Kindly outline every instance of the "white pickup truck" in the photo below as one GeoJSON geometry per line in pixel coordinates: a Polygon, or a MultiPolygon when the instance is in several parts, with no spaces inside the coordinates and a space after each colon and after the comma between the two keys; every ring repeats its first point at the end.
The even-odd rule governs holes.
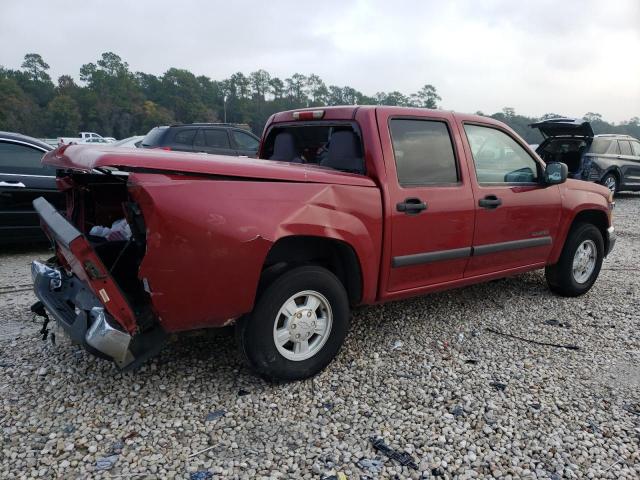
{"type": "Polygon", "coordinates": [[[79,132],[79,137],[60,137],[57,139],[59,145],[64,144],[76,143],[77,144],[93,144],[110,143],[115,140],[110,138],[105,138],[98,134],[93,132],[79,132]]]}

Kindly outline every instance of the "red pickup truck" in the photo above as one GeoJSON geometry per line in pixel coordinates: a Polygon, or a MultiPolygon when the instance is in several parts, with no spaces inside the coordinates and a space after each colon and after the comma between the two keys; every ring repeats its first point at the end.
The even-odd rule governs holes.
{"type": "Polygon", "coordinates": [[[322,370],[338,352],[349,328],[350,306],[383,302],[467,285],[545,267],[548,286],[559,295],[574,296],[587,292],[596,280],[604,258],[616,242],[612,222],[613,199],[606,187],[567,178],[567,167],[561,163],[545,163],[506,125],[488,118],[436,110],[351,106],[282,112],[268,119],[257,159],[152,150],[111,149],[107,147],[63,146],[47,154],[42,161],[58,169],[58,186],[66,195],[66,212],[58,212],[42,198],[34,202],[43,227],[55,246],[56,256],[47,263],[32,263],[35,292],[41,301],[32,308],[40,314],[53,316],[69,335],[94,353],[112,359],[122,368],[133,368],[159,349],[169,333],[235,324],[240,352],[253,369],[267,378],[286,380],[301,379],[322,370]]]}

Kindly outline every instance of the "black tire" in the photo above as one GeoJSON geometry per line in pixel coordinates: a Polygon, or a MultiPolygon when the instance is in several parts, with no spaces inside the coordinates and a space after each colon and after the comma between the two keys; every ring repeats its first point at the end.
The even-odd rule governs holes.
{"type": "Polygon", "coordinates": [[[289,381],[304,379],[316,374],[327,366],[338,353],[348,332],[350,321],[350,310],[347,294],[343,285],[333,273],[319,266],[301,266],[286,272],[272,282],[260,295],[253,311],[240,319],[236,325],[236,337],[240,352],[249,367],[268,380],[289,381]],[[326,341],[312,357],[302,360],[292,360],[287,358],[279,351],[274,338],[274,328],[280,310],[291,297],[303,291],[318,292],[327,300],[331,310],[332,320],[326,341]]]}
{"type": "Polygon", "coordinates": [[[610,172],[605,175],[601,180],[601,184],[609,189],[614,195],[618,192],[620,187],[620,183],[618,177],[615,173],[610,172]]]}
{"type": "Polygon", "coordinates": [[[574,297],[582,295],[589,291],[596,280],[599,274],[604,256],[604,243],[602,235],[600,231],[595,225],[588,223],[578,223],[572,227],[566,240],[559,261],[555,265],[547,266],[545,270],[546,279],[551,291],[562,296],[570,297],[574,297]],[[586,281],[579,283],[574,276],[573,267],[573,263],[578,247],[582,245],[586,240],[590,240],[595,244],[597,255],[594,268],[586,281]]]}

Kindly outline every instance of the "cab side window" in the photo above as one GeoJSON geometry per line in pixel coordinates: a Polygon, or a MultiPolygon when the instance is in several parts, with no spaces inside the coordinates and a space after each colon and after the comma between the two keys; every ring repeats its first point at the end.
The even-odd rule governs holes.
{"type": "Polygon", "coordinates": [[[632,141],[631,143],[634,154],[636,156],[640,157],[640,142],[636,141],[632,141]]]}
{"type": "Polygon", "coordinates": [[[390,130],[397,172],[398,182],[403,186],[438,185],[454,184],[460,181],[451,137],[446,123],[441,121],[405,119],[391,119],[390,124],[390,130]]]}
{"type": "Polygon", "coordinates": [[[500,184],[537,183],[540,174],[538,164],[525,149],[507,134],[495,128],[469,124],[465,124],[464,128],[471,148],[477,179],[480,184],[500,184]]]}

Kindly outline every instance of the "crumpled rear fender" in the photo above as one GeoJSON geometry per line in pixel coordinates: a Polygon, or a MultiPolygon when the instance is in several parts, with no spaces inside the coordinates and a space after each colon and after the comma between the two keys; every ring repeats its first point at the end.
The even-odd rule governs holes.
{"type": "Polygon", "coordinates": [[[352,246],[360,261],[364,281],[363,292],[365,299],[373,300],[380,258],[382,231],[382,215],[379,189],[373,187],[327,184],[241,180],[211,177],[196,177],[151,173],[135,173],[130,175],[130,193],[142,210],[147,231],[146,252],[139,269],[139,276],[149,288],[153,307],[164,329],[168,332],[219,326],[252,310],[263,264],[271,247],[278,239],[294,235],[315,236],[340,240],[352,246]]]}

